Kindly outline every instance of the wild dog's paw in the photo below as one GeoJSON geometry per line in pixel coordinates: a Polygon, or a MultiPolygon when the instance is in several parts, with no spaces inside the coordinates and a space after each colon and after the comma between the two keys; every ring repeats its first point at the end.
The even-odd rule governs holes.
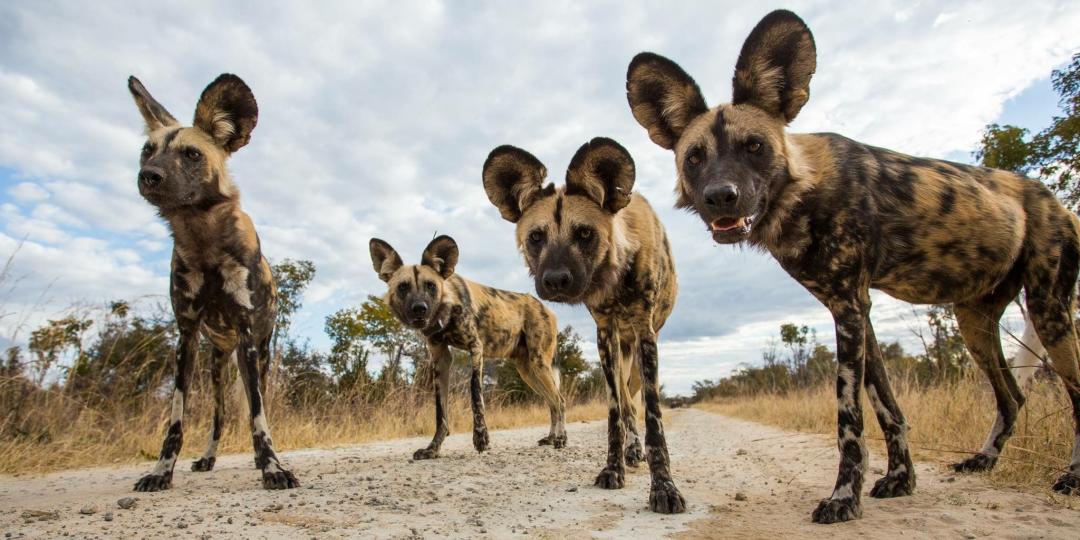
{"type": "Polygon", "coordinates": [[[171,488],[172,473],[158,475],[156,474],[149,474],[142,477],[135,485],[134,490],[140,492],[154,492],[171,488]]]}
{"type": "Polygon", "coordinates": [[[1080,476],[1072,473],[1064,473],[1054,484],[1052,488],[1055,492],[1066,495],[1080,496],[1080,476]]]}
{"type": "Polygon", "coordinates": [[[870,497],[881,498],[888,498],[904,496],[910,496],[914,491],[915,485],[915,481],[914,477],[906,472],[894,474],[890,473],[876,481],[870,492],[870,497]]]}
{"type": "Polygon", "coordinates": [[[990,471],[995,465],[998,458],[989,456],[985,454],[976,454],[970,458],[952,465],[953,470],[960,473],[990,471]]]}
{"type": "Polygon", "coordinates": [[[594,485],[604,489],[620,489],[624,487],[624,470],[610,467],[605,467],[599,474],[596,479],[594,485]]]}
{"type": "Polygon", "coordinates": [[[626,447],[624,457],[624,461],[627,466],[636,467],[644,460],[644,455],[642,446],[639,440],[635,439],[633,443],[626,447]]]}
{"type": "Polygon", "coordinates": [[[295,476],[290,471],[279,468],[274,468],[274,470],[263,470],[263,488],[271,490],[290,489],[300,487],[300,484],[295,476]]]}
{"type": "Polygon", "coordinates": [[[555,437],[552,441],[553,447],[556,449],[562,449],[566,447],[567,443],[567,437],[564,433],[564,435],[560,435],[555,437]]]}
{"type": "Polygon", "coordinates": [[[666,514],[683,513],[686,509],[686,505],[685,500],[672,481],[668,480],[653,483],[650,490],[649,503],[650,510],[654,512],[666,514]]]}
{"type": "Polygon", "coordinates": [[[476,451],[481,452],[487,451],[489,448],[489,437],[488,432],[485,427],[484,429],[476,430],[473,431],[473,445],[476,451]]]}
{"type": "Polygon", "coordinates": [[[550,435],[546,436],[538,441],[538,445],[541,446],[553,445],[555,437],[556,436],[548,434],[550,435]]]}
{"type": "Polygon", "coordinates": [[[216,457],[205,457],[199,459],[191,464],[191,470],[194,472],[207,472],[213,470],[216,462],[216,457]]]}
{"type": "Polygon", "coordinates": [[[414,452],[413,457],[414,460],[425,460],[434,459],[439,457],[439,450],[432,448],[423,448],[414,452]]]}
{"type": "Polygon", "coordinates": [[[812,522],[822,524],[829,524],[853,520],[862,517],[861,505],[853,498],[843,498],[841,499],[826,499],[822,500],[812,514],[812,522]]]}

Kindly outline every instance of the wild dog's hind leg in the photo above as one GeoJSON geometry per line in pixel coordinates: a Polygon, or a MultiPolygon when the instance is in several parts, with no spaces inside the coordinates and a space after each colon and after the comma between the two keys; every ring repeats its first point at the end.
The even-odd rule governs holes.
{"type": "Polygon", "coordinates": [[[888,456],[888,473],[876,482],[870,493],[872,497],[883,498],[912,495],[916,484],[916,478],[907,443],[908,426],[901,410],[893,396],[878,343],[870,321],[866,320],[866,345],[865,386],[879,424],[885,436],[888,456]]]}
{"type": "Polygon", "coordinates": [[[299,482],[291,472],[283,468],[273,448],[271,434],[266,418],[259,371],[260,347],[251,334],[249,329],[243,328],[241,332],[239,348],[237,352],[237,361],[248,399],[253,443],[256,465],[262,471],[263,487],[267,489],[286,489],[299,487],[299,482]]]}
{"type": "Polygon", "coordinates": [[[606,466],[596,478],[595,485],[605,489],[620,489],[624,487],[625,468],[624,461],[624,425],[621,413],[621,386],[620,381],[624,375],[618,362],[619,342],[619,333],[611,321],[597,319],[597,342],[602,370],[608,394],[608,449],[606,466]]]}
{"type": "Polygon", "coordinates": [[[554,370],[545,360],[543,352],[534,353],[530,350],[530,357],[525,359],[519,359],[516,365],[523,380],[548,403],[551,423],[548,436],[538,441],[538,445],[552,445],[557,449],[565,448],[567,440],[565,429],[565,401],[556,382],[554,370]]]}
{"type": "Polygon", "coordinates": [[[836,384],[838,411],[837,437],[840,454],[839,470],[832,494],[829,498],[822,500],[812,514],[812,520],[816,523],[828,524],[860,518],[862,514],[861,493],[867,462],[867,452],[863,439],[864,422],[859,396],[863,383],[865,353],[866,323],[869,317],[870,303],[868,290],[864,289],[852,294],[850,300],[839,296],[829,299],[828,306],[834,318],[837,338],[837,362],[838,374],[836,384]]]}
{"type": "Polygon", "coordinates": [[[213,346],[211,373],[215,404],[208,444],[201,458],[191,464],[191,471],[202,472],[211,471],[215,465],[217,449],[223,428],[224,414],[226,402],[226,392],[228,384],[228,372],[232,367],[230,361],[230,353],[226,353],[213,346]]]}
{"type": "Polygon", "coordinates": [[[638,412],[638,405],[642,383],[639,356],[639,347],[635,347],[635,340],[627,339],[621,342],[619,363],[622,367],[622,415],[625,426],[626,439],[625,444],[625,465],[637,467],[645,458],[637,424],[638,412]]]}
{"type": "Polygon", "coordinates": [[[482,390],[483,369],[484,359],[482,346],[475,342],[470,349],[470,354],[472,367],[470,381],[470,392],[473,416],[473,446],[476,451],[483,452],[489,449],[489,437],[485,417],[485,407],[482,390]]]}
{"type": "Polygon", "coordinates": [[[953,465],[954,470],[961,472],[985,471],[993,468],[1006,442],[1012,434],[1017,417],[1024,400],[1002,350],[1000,340],[999,320],[1008,304],[1019,289],[1006,283],[997,287],[1007,293],[988,296],[973,302],[966,302],[955,306],[956,319],[965,343],[973,358],[986,375],[994,392],[997,408],[997,415],[983,446],[976,455],[953,465]]]}
{"type": "Polygon", "coordinates": [[[1028,309],[1034,323],[1040,340],[1048,352],[1053,370],[1060,376],[1072,404],[1074,424],[1074,445],[1068,471],[1060,476],[1053,486],[1053,490],[1059,493],[1071,495],[1080,495],[1080,353],[1077,346],[1077,336],[1073,311],[1075,307],[1077,273],[1080,265],[1080,246],[1077,237],[1075,216],[1068,216],[1068,227],[1061,227],[1056,236],[1062,240],[1059,249],[1048,249],[1034,258],[1025,277],[1025,286],[1028,309]]]}
{"type": "Polygon", "coordinates": [[[449,432],[449,425],[447,413],[447,393],[449,386],[449,379],[452,357],[449,348],[444,344],[436,344],[429,341],[427,345],[434,373],[433,379],[434,393],[436,430],[432,440],[428,446],[414,452],[413,459],[420,460],[437,458],[443,441],[449,432]]]}
{"type": "Polygon", "coordinates": [[[196,358],[198,337],[196,322],[180,320],[180,339],[175,361],[174,386],[170,422],[156,465],[152,472],[142,477],[136,484],[134,490],[142,492],[158,491],[170,488],[174,467],[183,443],[183,429],[182,424],[189,382],[196,358]]]}
{"type": "Polygon", "coordinates": [[[670,470],[670,459],[662,423],[662,415],[660,407],[658,372],[658,352],[655,332],[648,328],[639,330],[639,353],[645,405],[646,443],[647,455],[651,476],[649,506],[652,511],[660,513],[683,513],[686,508],[685,500],[675,485],[670,470]]]}

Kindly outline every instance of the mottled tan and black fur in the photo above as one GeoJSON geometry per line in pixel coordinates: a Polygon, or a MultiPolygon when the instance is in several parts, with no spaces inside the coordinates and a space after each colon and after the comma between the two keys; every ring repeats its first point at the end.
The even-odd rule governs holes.
{"type": "Polygon", "coordinates": [[[398,253],[385,241],[375,238],[369,242],[374,269],[388,286],[384,301],[398,320],[421,333],[426,341],[434,371],[436,432],[429,446],[414,452],[414,459],[430,459],[438,457],[442,442],[449,432],[446,402],[452,356],[449,347],[467,351],[471,360],[470,390],[473,413],[473,445],[478,452],[487,451],[489,440],[484,414],[482,390],[483,364],[485,358],[501,358],[514,363],[523,380],[548,403],[551,422],[549,434],[538,443],[563,448],[566,444],[565,419],[565,402],[559,388],[558,375],[553,366],[558,334],[556,316],[532,295],[504,291],[472,282],[454,272],[459,256],[457,243],[446,235],[433,239],[424,251],[419,265],[404,265],[398,253]]]}
{"type": "Polygon", "coordinates": [[[277,313],[275,284],[250,217],[241,210],[238,191],[232,182],[225,163],[230,154],[246,145],[257,120],[258,108],[250,88],[237,76],[224,73],[205,89],[197,106],[192,127],[184,127],[131,76],[128,87],[146,124],[147,140],[141,153],[138,183],[140,194],[157,208],[171,230],[174,241],[170,281],[170,295],[180,335],[170,422],[155,470],[137,481],[136,491],[154,491],[170,488],[175,463],[183,442],[183,419],[189,383],[196,361],[200,332],[212,345],[212,375],[216,405],[208,446],[202,457],[191,465],[194,472],[212,470],[223,423],[226,384],[231,357],[235,356],[248,399],[256,465],[261,471],[265,489],[285,489],[299,486],[294,474],[282,467],[273,449],[263,401],[269,357],[269,343],[277,313]]]}
{"type": "Polygon", "coordinates": [[[872,497],[910,495],[916,483],[906,440],[907,425],[889,387],[870,319],[870,287],[912,303],[952,303],[968,349],[992,382],[999,415],[981,452],[955,466],[959,471],[984,470],[992,467],[1010,434],[1024,399],[1002,354],[998,321],[1009,302],[1024,288],[1031,318],[1073,403],[1077,442],[1069,469],[1053,486],[1057,492],[1080,494],[1080,396],[1077,343],[1072,311],[1080,256],[1077,218],[1060,204],[1041,182],[1004,171],[909,156],[867,145],[833,134],[791,134],[784,129],[809,99],[809,83],[816,66],[815,43],[807,26],[792,12],[776,11],[766,16],[748,36],[735,67],[733,102],[708,109],[696,83],[675,62],[648,52],[634,57],[627,73],[627,96],[634,116],[659,146],[675,151],[678,205],[700,215],[717,243],[745,242],[771,252],[784,269],[832,311],[837,335],[839,472],[833,493],[812,512],[814,521],[827,524],[861,516],[861,490],[867,465],[859,394],[864,384],[888,444],[888,473],[870,491],[872,497]]]}
{"type": "Polygon", "coordinates": [[[565,187],[544,186],[546,167],[530,153],[510,145],[494,148],[484,164],[482,177],[486,193],[505,219],[516,224],[516,240],[533,277],[538,294],[545,300],[586,305],[597,324],[597,342],[609,398],[608,447],[607,464],[596,479],[596,485],[610,490],[624,486],[624,462],[635,465],[643,458],[636,427],[636,395],[643,385],[646,414],[646,456],[651,470],[650,508],[656,512],[673,513],[685,511],[685,502],[672,480],[659,403],[657,335],[673,309],[677,291],[673,259],[664,229],[646,199],[632,191],[635,178],[634,160],[624,148],[611,139],[596,138],[582,146],[569,163],[565,187]]]}

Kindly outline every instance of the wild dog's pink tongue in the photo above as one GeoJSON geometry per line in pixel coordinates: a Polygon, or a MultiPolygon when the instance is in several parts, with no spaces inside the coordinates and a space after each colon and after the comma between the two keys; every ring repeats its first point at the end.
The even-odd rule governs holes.
{"type": "Polygon", "coordinates": [[[745,226],[745,217],[741,217],[737,219],[728,218],[715,220],[711,224],[712,230],[715,232],[722,232],[745,226]]]}

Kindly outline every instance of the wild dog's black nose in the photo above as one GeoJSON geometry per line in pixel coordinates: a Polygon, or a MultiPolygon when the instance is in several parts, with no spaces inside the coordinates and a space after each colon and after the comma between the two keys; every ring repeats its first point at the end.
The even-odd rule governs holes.
{"type": "Polygon", "coordinates": [[[563,269],[548,270],[543,273],[542,280],[545,287],[551,292],[560,292],[568,288],[572,282],[572,275],[568,269],[562,268],[563,269]]]}
{"type": "Polygon", "coordinates": [[[163,181],[164,177],[160,169],[147,167],[142,169],[139,173],[138,177],[140,182],[147,187],[153,188],[160,184],[163,181]]]}
{"type": "Polygon", "coordinates": [[[428,305],[423,302],[418,302],[411,305],[411,310],[414,316],[423,316],[427,314],[428,310],[428,305]]]}
{"type": "Polygon", "coordinates": [[[706,205],[714,209],[721,209],[727,206],[733,205],[738,199],[738,192],[735,186],[731,184],[713,184],[706,187],[703,193],[706,205]]]}

